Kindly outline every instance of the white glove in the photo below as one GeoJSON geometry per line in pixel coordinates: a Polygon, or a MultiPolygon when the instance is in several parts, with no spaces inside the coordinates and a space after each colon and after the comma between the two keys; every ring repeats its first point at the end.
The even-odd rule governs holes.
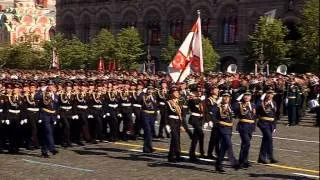
{"type": "Polygon", "coordinates": [[[106,116],[110,116],[110,113],[106,113],[106,116]]]}
{"type": "Polygon", "coordinates": [[[23,120],[25,124],[26,123],[29,121],[26,119],[23,120]]]}
{"type": "Polygon", "coordinates": [[[134,113],[132,113],[131,117],[132,115],[132,117],[136,117],[134,113]]]}
{"type": "Polygon", "coordinates": [[[9,120],[5,120],[6,124],[9,125],[10,123],[10,121],[9,120]]]}
{"type": "Polygon", "coordinates": [[[209,121],[209,127],[212,128],[213,128],[213,122],[211,121],[209,121]]]}
{"type": "Polygon", "coordinates": [[[103,115],[103,118],[106,118],[106,115],[103,115]]]}
{"type": "Polygon", "coordinates": [[[273,133],[276,133],[276,129],[275,130],[274,128],[273,133]]]}
{"type": "Polygon", "coordinates": [[[208,123],[205,123],[203,127],[205,129],[209,128],[208,127],[208,123]]]}
{"type": "Polygon", "coordinates": [[[41,123],[42,121],[43,120],[38,120],[38,123],[41,123]]]}
{"type": "Polygon", "coordinates": [[[287,106],[288,102],[288,98],[285,99],[285,103],[287,106]]]}
{"type": "Polygon", "coordinates": [[[172,132],[171,131],[171,129],[169,125],[166,125],[165,127],[168,133],[172,132]]]}
{"type": "Polygon", "coordinates": [[[5,120],[3,120],[0,122],[5,123],[5,120]]]}
{"type": "Polygon", "coordinates": [[[61,118],[60,115],[57,115],[57,119],[60,119],[61,118]]]}
{"type": "Polygon", "coordinates": [[[88,115],[88,118],[94,118],[93,115],[88,115]]]}
{"type": "Polygon", "coordinates": [[[56,125],[57,124],[57,120],[56,122],[55,120],[53,124],[56,125]]]}
{"type": "Polygon", "coordinates": [[[205,96],[203,94],[200,98],[201,101],[205,100],[205,96]]]}
{"type": "Polygon", "coordinates": [[[118,118],[119,116],[121,119],[122,115],[123,114],[118,114],[118,118]]]}
{"type": "Polygon", "coordinates": [[[24,123],[23,119],[22,121],[21,119],[20,124],[23,125],[24,123]]]}

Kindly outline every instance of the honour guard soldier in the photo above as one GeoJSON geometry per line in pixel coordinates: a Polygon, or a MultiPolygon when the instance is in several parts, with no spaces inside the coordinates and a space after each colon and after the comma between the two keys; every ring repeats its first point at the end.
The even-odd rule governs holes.
{"type": "Polygon", "coordinates": [[[297,124],[298,124],[298,116],[299,94],[300,90],[299,89],[295,84],[294,80],[291,80],[289,83],[287,94],[287,104],[288,122],[288,126],[293,126],[297,124]]]}
{"type": "Polygon", "coordinates": [[[157,107],[157,103],[155,97],[153,97],[153,92],[154,90],[152,86],[149,86],[148,85],[146,94],[143,95],[142,115],[143,121],[144,137],[144,141],[143,152],[148,153],[152,153],[154,150],[152,146],[152,129],[154,126],[156,115],[157,107]]]}
{"type": "Polygon", "coordinates": [[[28,138],[27,147],[32,148],[38,148],[39,144],[38,139],[38,128],[37,126],[39,118],[39,100],[36,99],[37,89],[37,83],[35,82],[30,82],[27,87],[25,92],[24,93],[24,102],[26,110],[26,118],[28,121],[29,126],[30,128],[29,132],[27,136],[28,138]]]}
{"type": "Polygon", "coordinates": [[[233,151],[231,138],[232,134],[233,122],[232,115],[233,117],[233,112],[230,105],[230,95],[228,92],[224,92],[223,94],[222,92],[222,100],[221,104],[215,106],[214,111],[213,111],[215,119],[217,122],[217,129],[218,133],[219,141],[221,144],[221,146],[219,150],[219,153],[216,164],[216,170],[221,173],[225,172],[222,167],[222,162],[224,158],[226,152],[228,152],[228,157],[234,169],[238,169],[240,167],[239,166],[238,162],[234,156],[233,151]]]}
{"type": "Polygon", "coordinates": [[[73,117],[73,108],[75,107],[72,107],[74,103],[74,95],[72,92],[72,83],[70,82],[65,82],[64,87],[65,85],[64,90],[62,90],[59,94],[60,105],[59,108],[59,119],[62,125],[62,134],[61,132],[62,138],[61,136],[62,142],[62,146],[65,147],[70,147],[72,146],[71,141],[71,124],[73,117]]]}
{"type": "Polygon", "coordinates": [[[135,135],[136,137],[141,136],[140,132],[142,128],[142,120],[141,113],[143,98],[143,92],[142,94],[143,88],[144,86],[142,81],[139,81],[137,85],[137,87],[136,91],[133,92],[133,111],[135,115],[136,118],[135,119],[134,129],[135,135]]]}
{"type": "Polygon", "coordinates": [[[210,87],[210,93],[209,91],[210,96],[206,99],[205,114],[206,123],[204,124],[204,128],[206,128],[209,126],[211,129],[211,133],[209,142],[207,155],[209,159],[214,159],[213,152],[214,149],[217,157],[219,151],[219,143],[217,133],[215,118],[213,116],[213,111],[215,106],[217,105],[219,96],[219,88],[216,86],[213,87],[210,87]]]}
{"type": "Polygon", "coordinates": [[[250,142],[252,137],[252,134],[255,129],[256,110],[255,106],[251,101],[251,93],[252,92],[248,91],[244,93],[240,102],[235,104],[235,110],[234,110],[236,115],[239,119],[239,122],[237,126],[237,129],[240,135],[241,139],[241,147],[240,151],[239,162],[241,167],[248,168],[250,165],[248,159],[250,146],[250,142]]]}
{"type": "Polygon", "coordinates": [[[5,101],[7,97],[6,96],[5,88],[3,88],[3,82],[0,82],[0,114],[0,154],[5,147],[6,134],[6,130],[5,125],[6,127],[5,120],[6,122],[5,113],[5,101]]]}
{"type": "Polygon", "coordinates": [[[96,144],[98,139],[101,143],[102,141],[102,127],[103,109],[103,103],[102,84],[98,82],[97,84],[96,82],[96,88],[91,94],[91,104],[92,106],[91,113],[93,116],[93,121],[91,124],[91,128],[89,129],[93,130],[91,132],[92,141],[95,145],[96,144]]]}
{"type": "Polygon", "coordinates": [[[132,104],[133,98],[129,90],[130,86],[129,81],[125,81],[124,83],[124,87],[123,91],[120,92],[120,106],[121,104],[120,111],[122,116],[123,124],[122,139],[126,141],[132,138],[133,132],[133,127],[132,112],[133,114],[132,108],[132,104]]]}
{"type": "MultiPolygon", "coordinates": [[[[164,81],[162,81],[161,85],[161,89],[158,89],[157,92],[157,99],[159,106],[161,116],[159,128],[159,132],[158,137],[160,138],[164,138],[163,133],[164,128],[165,130],[165,116],[166,106],[165,102],[167,101],[168,97],[167,83],[164,81]]],[[[168,139],[169,137],[169,133],[166,131],[165,131],[167,135],[168,139]]]]}
{"type": "Polygon", "coordinates": [[[166,126],[166,130],[171,133],[171,139],[169,152],[168,157],[168,161],[171,162],[178,162],[182,160],[181,158],[180,137],[180,131],[181,123],[183,119],[182,114],[182,108],[180,104],[179,103],[179,99],[180,95],[179,90],[177,87],[173,86],[170,90],[170,95],[171,95],[170,99],[165,103],[167,103],[166,108],[166,114],[167,118],[166,126]]]}
{"type": "Polygon", "coordinates": [[[36,99],[40,100],[40,105],[41,109],[40,112],[41,128],[40,134],[41,140],[41,148],[42,156],[46,158],[48,158],[48,151],[49,151],[54,155],[58,153],[58,152],[55,147],[53,135],[53,124],[55,124],[57,120],[57,116],[56,112],[58,107],[58,96],[55,91],[56,91],[54,84],[51,82],[49,82],[48,87],[44,88],[42,92],[40,92],[36,95],[36,99]]]}
{"type": "Polygon", "coordinates": [[[257,106],[257,115],[259,119],[257,126],[259,127],[263,135],[260,151],[259,156],[258,163],[268,164],[267,163],[267,159],[269,159],[271,163],[275,163],[278,161],[274,159],[273,152],[273,142],[272,135],[275,131],[276,130],[275,117],[276,108],[275,103],[273,100],[273,95],[274,91],[270,88],[268,88],[267,90],[266,88],[266,93],[265,97],[262,97],[260,102],[257,106]]]}
{"type": "Polygon", "coordinates": [[[118,106],[119,102],[118,93],[118,86],[115,81],[113,83],[112,87],[109,87],[109,88],[106,95],[107,113],[106,114],[107,121],[109,125],[110,131],[110,136],[109,141],[113,142],[117,141],[119,137],[118,138],[119,127],[118,118],[119,110],[118,106]]]}
{"type": "Polygon", "coordinates": [[[193,126],[194,130],[192,138],[191,147],[190,146],[189,156],[191,161],[196,161],[198,160],[195,153],[196,147],[199,140],[199,146],[201,157],[204,157],[204,133],[202,129],[203,123],[203,114],[204,110],[203,101],[201,98],[202,94],[202,90],[201,87],[194,84],[190,89],[191,91],[188,102],[188,105],[191,115],[190,114],[189,124],[193,126]]]}
{"type": "Polygon", "coordinates": [[[6,119],[6,123],[8,127],[9,147],[9,153],[18,153],[19,149],[19,130],[20,122],[22,119],[21,113],[22,109],[23,102],[21,97],[20,95],[20,91],[21,85],[17,82],[16,81],[13,85],[13,92],[10,86],[7,86],[8,91],[6,101],[6,106],[7,112],[6,119]]]}
{"type": "Polygon", "coordinates": [[[182,107],[182,117],[183,117],[182,121],[182,125],[184,129],[190,138],[191,140],[192,138],[192,132],[188,127],[187,119],[188,107],[187,96],[188,98],[188,93],[186,89],[186,85],[183,81],[182,84],[181,82],[179,87],[180,91],[180,94],[179,103],[182,107]]]}

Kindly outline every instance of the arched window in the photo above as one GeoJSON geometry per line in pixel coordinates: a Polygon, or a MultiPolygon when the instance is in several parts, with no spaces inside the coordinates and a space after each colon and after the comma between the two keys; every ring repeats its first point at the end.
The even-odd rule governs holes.
{"type": "Polygon", "coordinates": [[[131,11],[128,11],[124,13],[121,24],[120,25],[121,27],[119,28],[135,27],[137,26],[137,16],[135,12],[131,11]]]}
{"type": "Polygon", "coordinates": [[[183,20],[174,20],[170,22],[170,34],[174,39],[180,41],[180,43],[183,39],[183,33],[184,35],[183,26],[183,20]]]}
{"type": "Polygon", "coordinates": [[[104,29],[108,29],[108,31],[110,27],[110,23],[109,16],[105,13],[101,14],[100,14],[98,18],[98,28],[99,30],[104,29]]]}
{"type": "Polygon", "coordinates": [[[238,19],[236,9],[233,7],[226,7],[227,10],[223,12],[221,20],[222,20],[221,24],[222,30],[222,40],[223,44],[232,44],[236,43],[237,39],[238,25],[238,19]]]}
{"type": "Polygon", "coordinates": [[[148,44],[153,45],[158,45],[160,44],[161,32],[160,23],[158,22],[150,22],[147,24],[148,36],[148,44]]]}
{"type": "Polygon", "coordinates": [[[87,43],[90,41],[90,34],[91,26],[90,28],[91,22],[90,17],[87,15],[86,15],[82,17],[81,22],[81,33],[80,40],[81,38],[82,42],[87,43]]]}
{"type": "Polygon", "coordinates": [[[73,17],[69,15],[70,16],[68,16],[64,18],[62,26],[63,26],[63,32],[66,37],[66,38],[71,39],[74,34],[75,36],[75,25],[73,17]]]}
{"type": "Polygon", "coordinates": [[[210,18],[204,18],[200,21],[203,21],[201,22],[202,30],[202,34],[206,37],[207,37],[209,36],[209,32],[210,18]]]}

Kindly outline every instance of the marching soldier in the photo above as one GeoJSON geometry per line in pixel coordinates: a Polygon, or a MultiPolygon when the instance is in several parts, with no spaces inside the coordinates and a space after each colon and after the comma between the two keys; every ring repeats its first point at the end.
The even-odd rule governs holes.
{"type": "MultiPolygon", "coordinates": [[[[132,112],[133,114],[132,108],[132,104],[133,98],[129,91],[130,85],[128,81],[123,82],[125,83],[123,91],[120,91],[120,110],[123,122],[122,139],[126,141],[133,137],[133,129],[132,112]]],[[[120,122],[119,123],[120,125],[120,122]]]]}
{"type": "Polygon", "coordinates": [[[217,157],[218,156],[219,150],[219,143],[217,133],[215,118],[213,116],[213,111],[215,106],[217,105],[219,96],[219,88],[216,86],[213,87],[210,87],[209,97],[206,100],[205,113],[206,111],[205,116],[206,122],[204,126],[206,128],[208,125],[211,129],[211,133],[209,142],[207,155],[209,159],[214,159],[213,152],[214,149],[217,157]]]}
{"type": "Polygon", "coordinates": [[[134,129],[135,135],[136,137],[141,136],[140,132],[142,128],[141,110],[142,106],[143,98],[142,99],[143,94],[142,91],[144,86],[142,81],[139,81],[137,85],[137,90],[133,92],[133,111],[135,115],[136,118],[135,119],[134,129]]]}
{"type": "Polygon", "coordinates": [[[191,140],[192,138],[192,132],[188,127],[187,119],[188,107],[187,96],[188,98],[188,93],[186,89],[186,85],[183,81],[182,84],[181,82],[179,88],[180,90],[180,94],[179,103],[182,107],[182,125],[184,129],[190,138],[191,140]]]}
{"type": "Polygon", "coordinates": [[[7,96],[6,97],[5,86],[3,89],[3,82],[0,82],[0,114],[0,146],[0,154],[5,147],[6,133],[6,124],[5,109],[6,111],[5,103],[7,96]]]}
{"type": "Polygon", "coordinates": [[[8,91],[6,101],[5,99],[7,112],[6,119],[6,123],[8,128],[9,148],[9,153],[14,153],[12,154],[18,153],[19,149],[19,131],[20,121],[22,120],[22,116],[21,114],[23,102],[21,97],[20,92],[21,85],[17,82],[16,81],[13,85],[13,90],[11,89],[11,85],[7,86],[8,91]]]}
{"type": "Polygon", "coordinates": [[[96,144],[98,139],[101,143],[102,141],[102,127],[103,111],[103,102],[102,85],[101,83],[97,83],[96,85],[96,89],[91,93],[91,106],[92,104],[91,114],[93,115],[93,119],[90,120],[94,121],[91,123],[91,133],[92,141],[95,145],[96,144]]]}
{"type": "Polygon", "coordinates": [[[167,131],[171,133],[171,139],[168,157],[168,161],[171,162],[178,162],[182,161],[181,157],[180,138],[180,131],[181,123],[183,119],[182,114],[182,108],[180,104],[179,103],[179,99],[180,95],[179,90],[177,87],[173,86],[170,90],[170,94],[171,96],[169,100],[167,101],[166,110],[165,114],[167,117],[166,127],[167,131]]]}
{"type": "Polygon", "coordinates": [[[218,157],[216,164],[216,170],[221,173],[225,172],[222,167],[222,162],[224,158],[226,152],[228,152],[228,157],[234,169],[239,169],[239,165],[238,162],[234,156],[233,151],[231,138],[232,134],[233,120],[232,118],[233,112],[230,105],[230,95],[227,91],[222,94],[222,101],[220,105],[216,105],[213,112],[215,119],[217,122],[217,129],[218,133],[219,141],[221,144],[218,157]]]}
{"type": "MultiPolygon", "coordinates": [[[[168,97],[167,83],[164,81],[162,81],[161,85],[161,89],[157,90],[157,99],[159,106],[161,116],[159,128],[159,132],[158,137],[160,138],[164,138],[163,134],[163,130],[165,129],[165,116],[166,106],[165,102],[167,101],[168,97]]],[[[168,139],[169,137],[169,133],[166,131],[165,131],[168,139]]]]}
{"type": "Polygon", "coordinates": [[[148,85],[146,94],[143,95],[142,115],[143,121],[144,137],[144,141],[143,152],[148,153],[152,153],[154,150],[152,146],[152,128],[154,127],[156,115],[157,107],[157,103],[155,97],[153,97],[153,92],[154,90],[152,86],[149,86],[148,85]]]}
{"type": "Polygon", "coordinates": [[[266,93],[265,97],[261,99],[260,103],[257,106],[257,115],[259,119],[258,124],[257,124],[261,131],[263,135],[260,151],[259,156],[258,163],[268,164],[267,163],[267,159],[269,159],[271,163],[275,163],[279,161],[274,159],[273,152],[273,142],[272,135],[275,131],[276,130],[275,115],[276,109],[277,109],[274,101],[273,100],[273,95],[274,91],[270,88],[268,88],[267,90],[266,88],[266,93]]]}
{"type": "Polygon", "coordinates": [[[110,131],[110,136],[109,141],[114,142],[118,140],[119,124],[118,120],[119,108],[118,103],[119,105],[118,91],[118,87],[116,83],[114,82],[112,87],[109,88],[107,92],[106,97],[107,110],[106,117],[109,125],[110,131]]]}
{"type": "Polygon", "coordinates": [[[62,125],[62,131],[61,136],[62,142],[61,142],[63,147],[70,147],[72,146],[71,141],[71,126],[73,118],[73,109],[74,109],[73,105],[74,99],[74,95],[72,92],[72,83],[70,82],[65,82],[64,86],[65,86],[64,90],[62,90],[59,94],[59,100],[60,104],[59,109],[59,119],[62,125]]]}
{"type": "Polygon", "coordinates": [[[58,153],[58,152],[55,147],[53,135],[53,124],[55,124],[57,120],[57,116],[56,111],[58,107],[58,97],[55,91],[56,91],[54,84],[50,82],[47,88],[43,88],[43,91],[38,93],[36,97],[37,100],[40,100],[40,105],[41,109],[40,111],[41,129],[40,133],[41,141],[41,148],[42,156],[46,158],[48,158],[49,157],[48,152],[49,151],[54,155],[58,153]]]}
{"type": "Polygon", "coordinates": [[[203,123],[203,114],[204,110],[203,101],[201,98],[202,94],[202,90],[200,86],[195,85],[190,88],[191,92],[188,102],[188,106],[190,110],[191,115],[190,116],[189,123],[194,129],[191,145],[189,153],[190,160],[194,162],[198,160],[195,153],[196,147],[198,142],[199,142],[199,146],[201,157],[204,157],[204,133],[202,129],[203,123]]]}
{"type": "Polygon", "coordinates": [[[288,126],[293,126],[297,124],[298,124],[298,114],[299,94],[300,90],[299,89],[295,84],[294,80],[291,80],[289,83],[287,94],[287,104],[288,122],[288,126]]]}
{"type": "Polygon", "coordinates": [[[235,104],[235,108],[234,109],[236,116],[240,119],[238,125],[237,124],[237,129],[240,135],[241,139],[241,146],[239,159],[239,163],[241,167],[248,168],[250,165],[248,159],[250,146],[250,142],[252,137],[252,134],[255,129],[256,110],[255,106],[251,101],[251,93],[252,92],[249,91],[245,92],[240,102],[235,104]]]}

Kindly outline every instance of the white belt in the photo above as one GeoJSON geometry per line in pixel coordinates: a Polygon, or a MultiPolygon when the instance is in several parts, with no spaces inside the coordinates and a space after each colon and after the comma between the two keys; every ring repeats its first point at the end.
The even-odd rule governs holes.
{"type": "Polygon", "coordinates": [[[159,102],[160,105],[165,105],[165,103],[163,102],[159,102]]]}
{"type": "Polygon", "coordinates": [[[15,113],[16,114],[20,113],[20,110],[13,110],[9,109],[8,111],[11,113],[15,113]]]}
{"type": "Polygon", "coordinates": [[[180,119],[179,116],[173,115],[169,115],[169,118],[174,119],[180,119]]]}
{"type": "Polygon", "coordinates": [[[3,109],[0,109],[0,113],[3,112],[3,109]]]}
{"type": "Polygon", "coordinates": [[[39,108],[27,108],[28,111],[37,112],[39,111],[39,108]]]}
{"type": "Polygon", "coordinates": [[[183,104],[183,108],[188,108],[188,106],[184,105],[183,104]]]}
{"type": "Polygon", "coordinates": [[[87,109],[89,107],[85,105],[78,105],[77,107],[80,109],[87,109]]]}
{"type": "Polygon", "coordinates": [[[202,114],[196,113],[191,113],[192,116],[201,117],[202,117],[202,114]]]}
{"type": "Polygon", "coordinates": [[[118,104],[108,104],[109,107],[113,108],[117,108],[118,106],[118,104]]]}
{"type": "Polygon", "coordinates": [[[134,107],[138,107],[141,108],[143,106],[139,104],[133,104],[134,107]]]}
{"type": "Polygon", "coordinates": [[[122,103],[121,105],[125,107],[131,106],[131,103],[122,103]]]}
{"type": "Polygon", "coordinates": [[[67,110],[71,110],[72,108],[72,106],[61,106],[61,109],[67,110]]]}
{"type": "Polygon", "coordinates": [[[94,108],[102,108],[102,105],[93,105],[94,108]]]}

